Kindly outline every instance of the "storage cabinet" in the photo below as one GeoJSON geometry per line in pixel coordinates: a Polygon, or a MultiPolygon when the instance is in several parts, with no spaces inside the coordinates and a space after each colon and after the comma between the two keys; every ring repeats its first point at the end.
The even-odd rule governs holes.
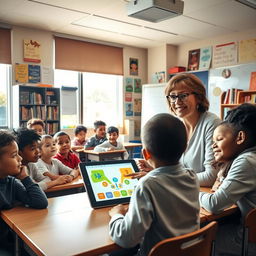
{"type": "Polygon", "coordinates": [[[38,118],[42,119],[45,123],[45,127],[46,133],[52,135],[59,131],[60,127],[60,89],[51,87],[41,87],[21,85],[13,85],[13,100],[13,124],[14,128],[22,127],[26,127],[28,120],[32,118],[38,118]]]}

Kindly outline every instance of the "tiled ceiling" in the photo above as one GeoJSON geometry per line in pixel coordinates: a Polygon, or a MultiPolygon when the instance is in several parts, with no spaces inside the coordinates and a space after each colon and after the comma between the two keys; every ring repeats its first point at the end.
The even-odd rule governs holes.
{"type": "Polygon", "coordinates": [[[184,43],[236,32],[243,31],[256,28],[256,10],[240,3],[234,0],[184,0],[184,14],[158,23],[153,23],[133,18],[127,16],[126,6],[128,1],[134,0],[34,0],[0,0],[0,22],[5,24],[16,25],[45,30],[87,38],[146,48],[162,45],[167,43],[177,45],[184,43]]]}

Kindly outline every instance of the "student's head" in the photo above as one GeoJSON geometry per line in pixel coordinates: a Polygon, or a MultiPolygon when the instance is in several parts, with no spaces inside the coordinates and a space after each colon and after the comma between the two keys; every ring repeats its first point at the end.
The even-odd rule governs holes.
{"type": "Polygon", "coordinates": [[[62,131],[58,132],[54,135],[54,141],[55,141],[58,153],[63,154],[68,154],[70,152],[71,146],[71,141],[70,136],[66,133],[62,131]]]}
{"type": "Polygon", "coordinates": [[[74,131],[75,135],[75,137],[77,137],[79,141],[84,141],[86,137],[87,132],[87,128],[86,127],[82,125],[78,125],[78,127],[77,125],[74,131]]]}
{"type": "Polygon", "coordinates": [[[39,158],[39,142],[41,138],[41,136],[34,130],[29,129],[25,128],[19,128],[13,133],[15,133],[19,149],[19,153],[23,159],[21,163],[26,164],[30,162],[37,162],[39,158]]]}
{"type": "Polygon", "coordinates": [[[19,174],[21,165],[22,158],[18,153],[18,147],[17,145],[15,136],[9,132],[8,131],[0,130],[0,178],[3,178],[9,175],[10,175],[14,176],[19,174]]]}
{"type": "Polygon", "coordinates": [[[106,135],[106,123],[102,121],[98,120],[100,121],[95,121],[94,124],[94,131],[97,137],[100,138],[104,138],[106,135]]]}
{"type": "Polygon", "coordinates": [[[145,125],[142,130],[143,155],[146,160],[154,161],[154,159],[161,162],[166,165],[176,164],[179,160],[186,148],[187,143],[187,139],[186,130],[184,124],[177,118],[172,115],[168,114],[157,114],[150,119],[145,125]]]}
{"type": "Polygon", "coordinates": [[[43,135],[44,134],[45,124],[41,119],[37,119],[34,118],[30,119],[27,123],[27,127],[28,129],[32,129],[36,131],[39,135],[43,135]]]}
{"type": "Polygon", "coordinates": [[[241,152],[248,148],[252,147],[256,145],[256,110],[256,106],[251,104],[245,103],[229,111],[225,119],[215,130],[213,136],[213,148],[215,160],[219,162],[225,162],[230,161],[237,157],[241,152]]]}
{"type": "Polygon", "coordinates": [[[114,127],[115,126],[110,126],[110,128],[109,126],[107,130],[108,138],[109,142],[112,144],[116,143],[117,140],[119,136],[119,132],[118,128],[114,127]]]}
{"type": "Polygon", "coordinates": [[[199,78],[192,74],[179,74],[174,76],[169,80],[167,85],[165,89],[165,93],[170,111],[179,117],[182,118],[191,114],[195,112],[204,112],[208,110],[209,106],[209,102],[206,96],[206,90],[203,84],[199,78]]]}
{"type": "Polygon", "coordinates": [[[43,135],[39,144],[39,146],[41,157],[42,158],[48,159],[56,155],[57,151],[56,144],[52,136],[50,135],[43,135]]]}

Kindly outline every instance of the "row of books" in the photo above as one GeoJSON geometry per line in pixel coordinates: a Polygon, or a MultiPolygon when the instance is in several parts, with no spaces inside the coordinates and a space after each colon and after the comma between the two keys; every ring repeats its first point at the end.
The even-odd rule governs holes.
{"type": "Polygon", "coordinates": [[[47,106],[47,119],[54,120],[58,120],[59,118],[59,107],[55,106],[47,106]]]}
{"type": "Polygon", "coordinates": [[[243,91],[242,89],[232,88],[233,89],[229,89],[225,92],[223,93],[225,94],[223,100],[222,104],[235,104],[239,103],[238,100],[238,93],[239,91],[243,91]]]}
{"type": "Polygon", "coordinates": [[[254,103],[255,105],[256,101],[256,94],[250,94],[252,95],[248,95],[244,96],[243,101],[243,102],[250,103],[254,103]]]}
{"type": "Polygon", "coordinates": [[[48,132],[48,134],[52,134],[50,135],[54,134],[59,131],[59,124],[57,123],[47,123],[46,126],[46,128],[48,132]]]}
{"type": "Polygon", "coordinates": [[[30,104],[43,104],[43,102],[42,95],[39,93],[27,91],[21,91],[20,94],[20,104],[25,104],[23,105],[30,104]]]}
{"type": "Polygon", "coordinates": [[[32,118],[39,118],[43,120],[47,119],[46,118],[46,111],[44,106],[37,106],[29,107],[21,106],[20,112],[21,114],[21,120],[28,120],[32,118]]]}

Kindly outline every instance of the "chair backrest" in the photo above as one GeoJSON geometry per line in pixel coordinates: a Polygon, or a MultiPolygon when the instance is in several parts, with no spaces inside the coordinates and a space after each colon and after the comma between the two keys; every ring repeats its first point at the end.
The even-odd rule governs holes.
{"type": "Polygon", "coordinates": [[[171,238],[166,239],[156,244],[150,251],[149,256],[166,256],[170,255],[181,256],[208,256],[213,255],[214,249],[214,242],[217,229],[217,222],[213,221],[204,227],[196,231],[183,235],[171,238]]]}
{"type": "Polygon", "coordinates": [[[244,225],[243,242],[242,250],[242,254],[243,256],[248,255],[248,242],[256,242],[256,209],[252,209],[247,215],[245,218],[244,225]]]}

